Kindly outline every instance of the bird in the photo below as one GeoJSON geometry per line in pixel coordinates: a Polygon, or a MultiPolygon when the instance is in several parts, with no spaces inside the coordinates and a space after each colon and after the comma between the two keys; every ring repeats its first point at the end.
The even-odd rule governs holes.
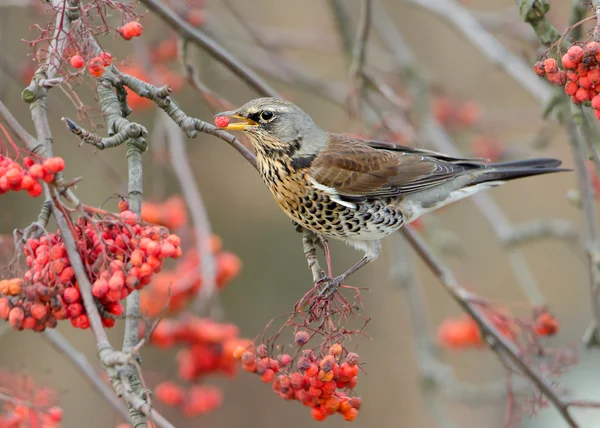
{"type": "Polygon", "coordinates": [[[219,113],[215,117],[225,117],[223,129],[229,131],[239,131],[247,136],[255,151],[258,170],[265,184],[282,210],[297,224],[324,239],[340,240],[363,252],[361,260],[338,276],[325,278],[323,289],[334,290],[349,276],[378,257],[381,251],[381,240],[422,215],[482,191],[519,178],[569,170],[560,167],[561,160],[549,158],[538,158],[498,163],[489,163],[482,159],[456,157],[432,151],[404,146],[389,142],[362,139],[325,131],[303,110],[289,101],[271,97],[253,99],[236,110],[219,113]]]}

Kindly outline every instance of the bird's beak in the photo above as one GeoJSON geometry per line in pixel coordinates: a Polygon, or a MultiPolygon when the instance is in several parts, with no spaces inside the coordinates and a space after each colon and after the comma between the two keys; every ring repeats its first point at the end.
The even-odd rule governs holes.
{"type": "Polygon", "coordinates": [[[231,123],[221,128],[222,129],[230,131],[243,131],[247,129],[245,128],[257,126],[259,125],[256,122],[248,118],[244,117],[240,115],[235,111],[225,111],[214,116],[219,118],[219,116],[226,117],[230,119],[234,119],[238,121],[231,123]]]}

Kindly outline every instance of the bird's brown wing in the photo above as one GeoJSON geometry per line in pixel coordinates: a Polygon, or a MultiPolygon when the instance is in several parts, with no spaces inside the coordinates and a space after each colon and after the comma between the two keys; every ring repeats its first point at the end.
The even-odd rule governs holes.
{"type": "Polygon", "coordinates": [[[456,158],[434,152],[424,151],[382,142],[359,140],[337,134],[330,134],[330,140],[327,148],[321,151],[312,162],[308,175],[313,184],[327,188],[349,201],[371,200],[415,192],[440,184],[469,170],[485,166],[476,160],[456,158]]]}

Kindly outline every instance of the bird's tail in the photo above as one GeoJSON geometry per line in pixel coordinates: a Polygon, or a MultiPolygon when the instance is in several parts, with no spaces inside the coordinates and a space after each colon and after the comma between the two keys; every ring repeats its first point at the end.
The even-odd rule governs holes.
{"type": "Polygon", "coordinates": [[[567,171],[571,169],[559,168],[562,162],[560,160],[548,158],[539,158],[510,162],[506,162],[491,164],[486,166],[483,173],[475,179],[471,185],[497,181],[501,182],[530,176],[567,171]]]}

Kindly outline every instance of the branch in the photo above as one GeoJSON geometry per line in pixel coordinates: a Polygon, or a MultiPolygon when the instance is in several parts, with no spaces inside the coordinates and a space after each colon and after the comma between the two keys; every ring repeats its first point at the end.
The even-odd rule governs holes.
{"type": "Polygon", "coordinates": [[[140,0],[148,9],[154,12],[164,21],[176,31],[182,38],[191,42],[205,50],[216,60],[224,65],[237,76],[251,87],[264,96],[277,97],[277,92],[255,73],[239,61],[215,41],[180,17],[162,1],[156,0],[140,0]]]}
{"type": "Polygon", "coordinates": [[[86,379],[105,399],[110,405],[126,419],[129,419],[129,413],[127,408],[122,401],[118,399],[114,392],[101,378],[94,367],[92,366],[83,354],[78,351],[57,331],[52,329],[45,329],[43,336],[58,352],[71,361],[76,368],[86,379]]]}
{"type": "Polygon", "coordinates": [[[570,427],[578,428],[577,424],[569,413],[569,402],[563,401],[557,394],[552,383],[546,380],[542,374],[535,368],[526,363],[521,356],[519,350],[512,341],[506,338],[476,305],[472,303],[472,295],[460,286],[451,272],[433,253],[422,238],[409,226],[404,226],[401,230],[404,236],[428,267],[438,278],[446,290],[451,296],[478,324],[483,336],[490,346],[491,350],[495,352],[501,359],[505,358],[521,371],[555,407],[570,427]]]}
{"type": "Polygon", "coordinates": [[[544,105],[548,103],[552,97],[551,87],[537,76],[529,65],[502,45],[493,35],[488,32],[466,8],[455,0],[410,0],[414,3],[434,13],[447,20],[484,54],[494,65],[502,69],[533,97],[544,105]]]}
{"type": "Polygon", "coordinates": [[[585,119],[582,108],[572,105],[571,109],[573,118],[566,121],[567,130],[569,134],[570,140],[582,205],[584,236],[584,247],[588,256],[590,276],[590,287],[593,322],[584,335],[584,343],[588,346],[600,345],[600,340],[598,333],[600,326],[600,243],[598,235],[598,228],[596,222],[596,211],[594,201],[594,192],[586,163],[584,134],[582,130],[582,123],[585,119]]]}
{"type": "MultiPolygon", "coordinates": [[[[371,20],[372,0],[362,0],[361,5],[360,18],[358,30],[356,34],[352,56],[352,60],[350,64],[350,78],[354,90],[358,92],[358,100],[362,100],[364,97],[364,81],[363,74],[366,58],[366,50],[367,42],[371,25],[371,20]]],[[[360,105],[360,101],[357,105],[360,105]]]]}
{"type": "Polygon", "coordinates": [[[212,296],[216,288],[216,268],[215,259],[211,250],[210,238],[213,233],[203,200],[189,163],[182,132],[175,123],[167,116],[162,115],[166,128],[171,164],[179,182],[180,187],[191,213],[194,227],[196,246],[200,260],[199,268],[202,280],[202,285],[195,304],[197,312],[212,296]]]}

